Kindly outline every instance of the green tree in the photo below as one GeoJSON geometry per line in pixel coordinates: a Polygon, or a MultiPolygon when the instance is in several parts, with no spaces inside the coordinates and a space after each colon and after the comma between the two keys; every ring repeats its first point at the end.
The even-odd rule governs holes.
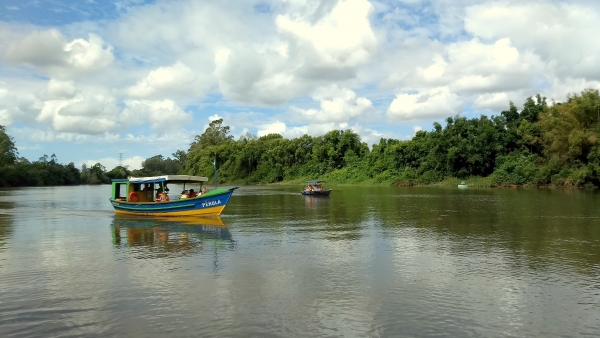
{"type": "Polygon", "coordinates": [[[132,172],[128,170],[127,166],[117,166],[110,171],[106,173],[106,176],[110,179],[124,179],[130,176],[132,172]]]}
{"type": "Polygon", "coordinates": [[[196,135],[194,142],[190,145],[190,149],[196,147],[204,147],[215,146],[225,142],[233,140],[233,136],[229,135],[230,127],[228,126],[223,126],[223,119],[213,120],[206,129],[202,135],[196,135]]]}
{"type": "Polygon", "coordinates": [[[0,166],[6,165],[13,164],[17,158],[18,153],[13,138],[7,134],[5,126],[0,125],[0,166]]]}

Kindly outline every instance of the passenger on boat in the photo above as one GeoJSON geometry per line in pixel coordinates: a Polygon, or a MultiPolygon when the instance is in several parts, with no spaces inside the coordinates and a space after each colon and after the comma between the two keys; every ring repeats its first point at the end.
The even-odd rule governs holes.
{"type": "Polygon", "coordinates": [[[308,185],[307,191],[308,190],[310,192],[314,191],[313,190],[313,189],[312,185],[308,185]]]}
{"type": "Polygon", "coordinates": [[[169,199],[168,192],[166,191],[163,193],[161,193],[158,195],[157,202],[164,202],[169,201],[169,199]]]}
{"type": "Polygon", "coordinates": [[[197,196],[197,193],[193,190],[195,189],[190,189],[189,191],[188,198],[192,198],[197,196]]]}
{"type": "Polygon", "coordinates": [[[188,194],[189,194],[188,190],[183,190],[181,195],[180,198],[181,199],[186,199],[188,198],[188,194]]]}
{"type": "Polygon", "coordinates": [[[206,194],[207,190],[204,186],[201,191],[201,195],[202,195],[206,194]]]}
{"type": "Polygon", "coordinates": [[[319,183],[318,188],[318,190],[323,190],[321,185],[319,183]]]}
{"type": "MultiPolygon", "coordinates": [[[[157,188],[156,194],[156,198],[158,198],[158,196],[162,191],[163,193],[163,188],[159,186],[159,188],[157,188]]],[[[164,185],[164,190],[165,192],[169,192],[170,191],[169,188],[168,189],[166,182],[164,185]]]]}

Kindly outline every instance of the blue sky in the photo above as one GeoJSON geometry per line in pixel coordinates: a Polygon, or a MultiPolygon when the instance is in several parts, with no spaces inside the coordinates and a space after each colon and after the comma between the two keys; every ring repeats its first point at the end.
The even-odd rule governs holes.
{"type": "Polygon", "coordinates": [[[201,134],[211,120],[222,117],[236,138],[248,132],[259,136],[274,132],[290,138],[308,134],[316,136],[333,129],[353,129],[369,144],[377,143],[382,136],[408,140],[419,129],[431,130],[433,122],[455,115],[472,116],[497,114],[513,101],[520,106],[527,97],[539,93],[554,101],[563,101],[568,93],[600,87],[600,40],[595,38],[600,26],[600,5],[589,1],[524,1],[426,0],[372,1],[363,0],[207,1],[176,0],[66,1],[4,0],[0,6],[0,122],[14,138],[20,155],[32,160],[55,153],[61,162],[92,163],[99,161],[109,169],[118,164],[120,152],[126,165],[137,169],[144,158],[159,154],[169,156],[179,149],[187,150],[195,135],[201,134]]]}

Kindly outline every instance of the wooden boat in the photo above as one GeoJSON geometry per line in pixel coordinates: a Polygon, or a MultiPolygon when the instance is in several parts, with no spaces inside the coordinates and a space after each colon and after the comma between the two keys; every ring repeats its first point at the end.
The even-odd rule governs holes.
{"type": "Polygon", "coordinates": [[[185,184],[198,184],[200,188],[204,182],[209,181],[206,177],[183,175],[167,175],[152,177],[130,177],[126,179],[112,179],[112,194],[110,200],[117,214],[123,214],[147,216],[199,216],[220,215],[227,204],[233,192],[237,187],[226,189],[214,189],[196,197],[180,199],[178,194],[168,201],[158,201],[158,191],[168,191],[168,183],[183,184],[185,189],[185,184]]]}
{"type": "Polygon", "coordinates": [[[332,190],[330,189],[323,189],[321,185],[321,183],[325,183],[325,181],[319,180],[313,180],[305,182],[307,184],[301,193],[303,194],[301,195],[314,196],[329,196],[332,190]]]}

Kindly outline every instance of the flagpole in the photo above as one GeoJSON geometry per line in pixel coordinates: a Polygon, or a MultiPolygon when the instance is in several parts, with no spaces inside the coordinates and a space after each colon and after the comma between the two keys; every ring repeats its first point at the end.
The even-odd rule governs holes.
{"type": "Polygon", "coordinates": [[[216,160],[216,155],[215,155],[213,163],[214,173],[214,184],[216,190],[217,188],[217,177],[216,160]]]}

